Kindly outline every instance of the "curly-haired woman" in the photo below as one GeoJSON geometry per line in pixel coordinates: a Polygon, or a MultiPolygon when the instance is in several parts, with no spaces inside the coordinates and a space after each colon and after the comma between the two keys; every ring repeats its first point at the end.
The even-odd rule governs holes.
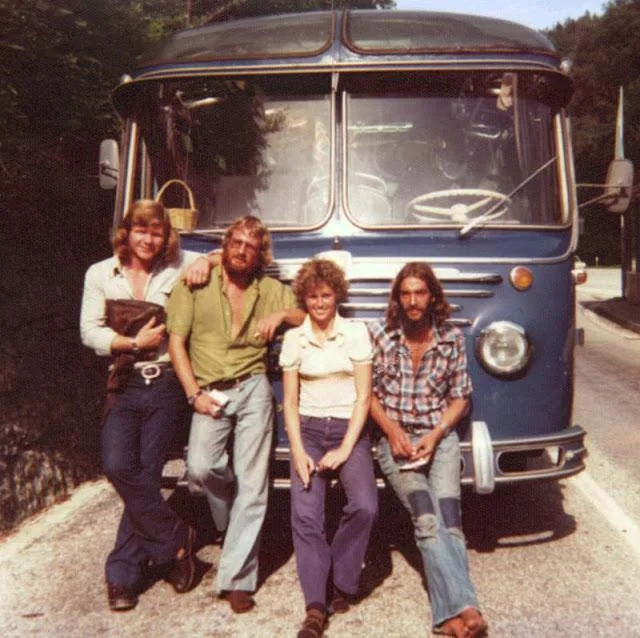
{"type": "Polygon", "coordinates": [[[309,313],[303,324],[285,334],[280,360],[284,383],[284,415],[291,448],[291,520],[297,567],[305,601],[306,616],[297,638],[317,638],[323,634],[329,612],[346,612],[353,597],[357,594],[359,580],[371,530],[377,514],[377,491],[372,461],[370,435],[366,424],[370,403],[372,349],[366,326],[359,322],[348,321],[337,314],[337,305],[346,300],[348,286],[343,272],[332,260],[314,259],[303,264],[294,281],[293,288],[300,305],[309,313]],[[337,475],[346,493],[347,502],[332,542],[328,542],[325,531],[325,496],[327,485],[337,475]],[[327,604],[327,587],[332,587],[331,604],[327,604]]]}

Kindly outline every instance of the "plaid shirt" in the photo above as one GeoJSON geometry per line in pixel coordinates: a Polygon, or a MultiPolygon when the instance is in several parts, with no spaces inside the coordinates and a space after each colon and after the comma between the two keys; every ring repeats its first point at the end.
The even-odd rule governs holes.
{"type": "Polygon", "coordinates": [[[418,372],[414,375],[410,354],[401,329],[391,329],[386,326],[383,318],[369,325],[374,350],[373,367],[373,391],[390,417],[409,432],[429,430],[439,423],[443,412],[451,399],[468,397],[473,390],[468,371],[463,335],[459,329],[446,325],[433,327],[434,343],[424,354],[418,372]]]}

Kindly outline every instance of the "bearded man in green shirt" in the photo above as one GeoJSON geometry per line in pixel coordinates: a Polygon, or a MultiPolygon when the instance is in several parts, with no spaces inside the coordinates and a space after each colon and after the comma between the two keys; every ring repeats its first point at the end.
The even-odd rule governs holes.
{"type": "Polygon", "coordinates": [[[251,595],[257,586],[258,558],[260,535],[267,505],[269,465],[273,424],[273,396],[266,372],[267,345],[282,324],[296,326],[302,323],[305,313],[297,308],[295,298],[290,288],[262,273],[272,259],[270,232],[258,218],[248,215],[237,220],[226,232],[222,247],[222,263],[213,270],[208,284],[195,290],[181,284],[174,288],[167,307],[169,340],[169,350],[175,371],[194,411],[190,430],[187,464],[190,485],[206,495],[217,529],[226,533],[218,569],[218,594],[228,599],[235,613],[250,611],[255,604],[251,595]],[[227,441],[234,434],[233,469],[228,464],[227,441]]]}

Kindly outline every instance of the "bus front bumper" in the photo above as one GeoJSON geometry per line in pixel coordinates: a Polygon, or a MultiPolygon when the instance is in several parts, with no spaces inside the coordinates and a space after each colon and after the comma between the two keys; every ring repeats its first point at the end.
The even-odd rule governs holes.
{"type": "MultiPolygon", "coordinates": [[[[544,480],[556,480],[568,477],[578,473],[585,468],[584,460],[587,452],[584,443],[585,431],[578,424],[554,433],[509,439],[491,440],[488,434],[488,430],[483,422],[473,422],[471,441],[461,441],[461,485],[472,487],[476,492],[486,494],[491,493],[497,485],[505,485],[527,481],[544,480]]],[[[276,450],[273,466],[272,484],[275,489],[289,489],[290,481],[288,476],[289,464],[289,450],[279,446],[276,450]]],[[[378,475],[378,487],[384,487],[385,483],[382,477],[378,475]]]]}

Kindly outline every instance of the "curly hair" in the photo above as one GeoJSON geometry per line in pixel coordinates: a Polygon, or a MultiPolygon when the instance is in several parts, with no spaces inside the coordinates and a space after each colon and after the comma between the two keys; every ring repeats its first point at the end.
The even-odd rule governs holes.
{"type": "Polygon", "coordinates": [[[261,219],[251,215],[244,215],[236,220],[226,231],[222,243],[222,250],[224,255],[229,245],[233,233],[239,230],[244,230],[251,236],[256,238],[261,242],[261,246],[258,256],[258,272],[261,273],[273,260],[272,245],[270,232],[261,219]]]}
{"type": "Polygon", "coordinates": [[[386,322],[389,327],[395,329],[401,327],[403,313],[400,301],[400,288],[402,283],[406,278],[413,277],[420,279],[427,285],[431,296],[429,310],[435,324],[439,326],[444,323],[451,313],[451,308],[445,297],[441,284],[430,265],[424,262],[408,262],[399,272],[393,282],[386,314],[386,322]]]}
{"type": "Polygon", "coordinates": [[[146,199],[136,201],[128,208],[115,233],[112,242],[114,253],[124,265],[130,264],[131,252],[129,246],[129,235],[133,226],[151,227],[150,226],[162,228],[164,236],[164,248],[158,257],[157,264],[162,267],[177,262],[180,255],[180,241],[178,233],[172,228],[169,218],[162,203],[146,199]]]}
{"type": "Polygon", "coordinates": [[[292,289],[297,299],[300,308],[305,308],[305,300],[307,296],[322,284],[326,284],[335,293],[337,305],[347,300],[348,292],[348,283],[344,271],[334,262],[328,259],[314,258],[304,263],[297,273],[292,285],[292,289]]]}

